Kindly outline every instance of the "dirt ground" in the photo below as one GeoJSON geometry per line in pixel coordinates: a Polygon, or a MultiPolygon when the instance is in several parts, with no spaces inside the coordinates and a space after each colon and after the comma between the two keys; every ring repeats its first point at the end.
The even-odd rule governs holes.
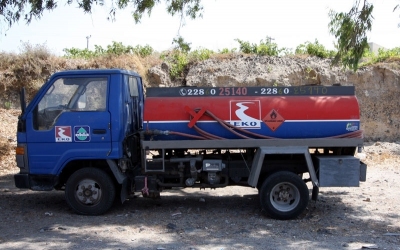
{"type": "Polygon", "coordinates": [[[36,192],[14,188],[13,175],[19,171],[15,165],[14,148],[16,144],[15,133],[18,111],[0,109],[0,199],[0,249],[219,249],[369,249],[400,249],[400,142],[367,142],[363,153],[357,155],[368,164],[367,180],[357,188],[321,188],[318,202],[310,201],[307,209],[297,220],[281,221],[270,219],[262,214],[256,189],[241,187],[233,187],[213,190],[185,189],[177,189],[161,194],[161,200],[145,199],[140,196],[132,198],[123,204],[116,202],[109,212],[101,216],[82,216],[74,214],[65,201],[63,192],[58,191],[46,192],[36,192]]]}

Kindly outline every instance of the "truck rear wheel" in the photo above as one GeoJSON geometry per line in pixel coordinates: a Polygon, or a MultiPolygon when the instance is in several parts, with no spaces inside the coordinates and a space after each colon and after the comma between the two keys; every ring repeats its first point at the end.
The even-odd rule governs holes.
{"type": "Polygon", "coordinates": [[[112,180],[108,174],[101,170],[96,168],[84,168],[77,171],[71,175],[66,183],[65,194],[66,200],[69,206],[76,212],[83,215],[100,215],[107,211],[112,205],[116,196],[115,186],[112,180]]]}
{"type": "Polygon", "coordinates": [[[263,211],[273,218],[285,220],[295,218],[303,212],[307,206],[309,199],[309,191],[307,186],[301,178],[294,173],[286,171],[280,171],[269,176],[263,183],[259,191],[260,201],[263,211]]]}

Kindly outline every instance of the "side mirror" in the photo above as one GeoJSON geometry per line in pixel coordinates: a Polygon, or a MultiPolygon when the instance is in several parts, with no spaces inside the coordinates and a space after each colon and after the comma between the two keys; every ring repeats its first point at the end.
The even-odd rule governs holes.
{"type": "Polygon", "coordinates": [[[26,93],[25,88],[22,88],[20,94],[20,102],[22,114],[25,112],[26,108],[26,93]]]}

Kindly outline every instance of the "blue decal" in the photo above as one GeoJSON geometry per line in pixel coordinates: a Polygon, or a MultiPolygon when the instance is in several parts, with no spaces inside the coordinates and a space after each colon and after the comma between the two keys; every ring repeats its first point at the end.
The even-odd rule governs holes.
{"type": "Polygon", "coordinates": [[[354,122],[349,122],[348,124],[347,122],[346,129],[348,131],[357,131],[358,129],[358,124],[354,122]]]}

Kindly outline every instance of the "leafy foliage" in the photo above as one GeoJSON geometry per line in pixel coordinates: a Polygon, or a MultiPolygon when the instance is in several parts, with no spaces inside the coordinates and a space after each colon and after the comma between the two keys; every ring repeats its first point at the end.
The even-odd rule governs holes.
{"type": "Polygon", "coordinates": [[[174,38],[172,44],[176,46],[174,46],[175,50],[183,51],[181,52],[187,53],[191,50],[191,46],[190,48],[191,43],[184,41],[184,38],[181,36],[177,36],[179,37],[174,38]]]}
{"type": "Polygon", "coordinates": [[[185,76],[184,74],[188,67],[190,63],[196,62],[209,59],[214,53],[212,50],[201,48],[188,53],[187,48],[183,47],[184,49],[177,48],[172,51],[161,54],[161,59],[167,62],[170,68],[169,72],[172,79],[177,79],[185,76]]]}
{"type": "MultiPolygon", "coordinates": [[[[139,23],[142,18],[144,13],[146,13],[150,16],[151,12],[156,5],[162,2],[166,2],[166,9],[169,14],[173,16],[177,14],[181,16],[181,20],[186,16],[192,19],[203,16],[202,15],[203,8],[201,4],[201,0],[115,0],[117,1],[111,0],[106,4],[107,0],[66,0],[66,4],[70,5],[75,4],[86,13],[91,13],[92,9],[95,5],[104,6],[102,5],[112,6],[108,13],[110,13],[108,19],[114,20],[118,9],[133,8],[132,15],[136,23],[139,23]]],[[[33,18],[37,19],[41,18],[45,10],[53,10],[58,7],[58,3],[62,6],[65,5],[55,0],[0,0],[0,18],[4,20],[9,26],[23,19],[29,24],[33,18]]]]}
{"type": "Polygon", "coordinates": [[[137,55],[141,57],[145,57],[151,55],[154,51],[152,47],[148,45],[143,46],[139,45],[133,47],[128,45],[128,46],[123,45],[122,42],[117,42],[113,41],[111,45],[107,45],[107,48],[105,49],[98,45],[95,45],[95,50],[93,51],[87,49],[69,48],[71,49],[66,48],[64,49],[65,57],[70,58],[79,58],[88,59],[106,55],[114,55],[133,54],[137,55]]]}
{"type": "Polygon", "coordinates": [[[306,43],[298,45],[295,51],[295,54],[306,54],[322,58],[332,58],[335,54],[336,52],[331,50],[327,50],[323,45],[319,43],[317,39],[316,39],[314,43],[309,42],[307,41],[306,43]]]}
{"type": "Polygon", "coordinates": [[[235,48],[232,49],[224,48],[222,50],[218,50],[218,54],[226,54],[235,53],[237,49],[235,48]]]}
{"type": "Polygon", "coordinates": [[[169,68],[169,73],[172,79],[176,79],[183,76],[184,71],[188,65],[189,61],[188,56],[188,54],[182,51],[176,50],[175,50],[168,54],[161,55],[161,59],[167,62],[168,62],[169,68]]]}
{"type": "Polygon", "coordinates": [[[202,48],[195,50],[189,54],[189,57],[191,61],[201,61],[209,59],[214,53],[214,51],[208,49],[202,48]]]}
{"type": "Polygon", "coordinates": [[[239,39],[235,39],[239,44],[239,51],[246,54],[254,54],[264,56],[278,56],[280,52],[284,51],[284,47],[283,49],[279,49],[276,43],[271,43],[268,39],[265,40],[261,40],[259,44],[251,44],[250,42],[241,40],[239,39]]]}
{"type": "Polygon", "coordinates": [[[390,59],[395,60],[400,60],[400,47],[396,47],[392,49],[379,49],[377,54],[371,53],[368,49],[364,54],[365,62],[362,63],[363,67],[365,65],[369,65],[377,63],[386,61],[390,59]]]}
{"type": "Polygon", "coordinates": [[[331,10],[329,15],[330,15],[331,20],[329,24],[330,31],[337,39],[338,45],[337,43],[338,50],[333,62],[336,64],[341,62],[345,68],[347,67],[354,70],[357,70],[359,62],[362,57],[364,52],[368,47],[368,43],[366,33],[371,30],[373,16],[372,18],[373,5],[364,0],[362,8],[359,8],[361,0],[357,0],[351,10],[347,13],[338,13],[331,10]]]}
{"type": "Polygon", "coordinates": [[[382,62],[390,58],[395,59],[393,58],[400,59],[400,47],[395,47],[395,48],[387,50],[383,49],[379,49],[378,52],[377,58],[376,58],[375,62],[382,62]]]}

